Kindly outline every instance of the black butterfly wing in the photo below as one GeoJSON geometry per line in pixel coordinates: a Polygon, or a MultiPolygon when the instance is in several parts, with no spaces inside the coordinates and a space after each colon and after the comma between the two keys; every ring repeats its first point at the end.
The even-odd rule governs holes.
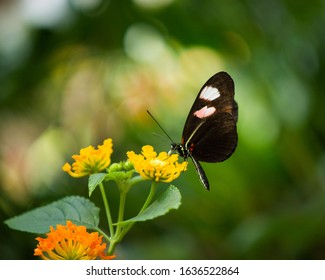
{"type": "Polygon", "coordinates": [[[192,157],[199,161],[212,162],[218,162],[227,159],[234,151],[237,145],[237,133],[236,124],[238,117],[238,108],[237,104],[234,100],[234,84],[232,78],[225,72],[219,72],[210,78],[202,87],[191,109],[186,121],[183,132],[182,141],[183,146],[190,151],[192,157]]]}
{"type": "Polygon", "coordinates": [[[192,157],[199,161],[208,162],[220,162],[225,160],[231,156],[235,149],[237,145],[238,137],[237,138],[236,122],[232,115],[223,111],[212,116],[209,121],[205,121],[188,141],[187,146],[191,153],[192,157]]]}

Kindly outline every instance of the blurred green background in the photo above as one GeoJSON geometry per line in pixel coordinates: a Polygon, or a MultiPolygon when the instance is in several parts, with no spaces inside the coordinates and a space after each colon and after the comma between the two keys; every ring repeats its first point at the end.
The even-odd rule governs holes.
{"type": "MultiPolygon", "coordinates": [[[[170,142],[154,135],[164,135],[145,111],[149,109],[175,141],[179,142],[186,117],[198,91],[206,80],[216,72],[227,71],[235,81],[236,99],[239,105],[238,146],[233,156],[224,163],[203,164],[211,185],[210,193],[204,190],[190,161],[189,170],[173,183],[180,188],[183,197],[180,209],[158,219],[136,225],[117,249],[118,259],[325,259],[325,110],[324,79],[325,47],[325,0],[279,0],[213,1],[175,0],[7,0],[0,3],[0,221],[71,194],[87,196],[86,179],[71,179],[60,167],[83,147],[101,144],[105,138],[112,137],[114,145],[113,163],[125,159],[127,150],[140,151],[143,145],[150,144],[158,151],[169,151],[170,142]]],[[[33,250],[36,246],[35,235],[12,230],[0,222],[0,255],[2,259],[33,259],[33,250]]],[[[137,212],[138,201],[144,200],[149,190],[149,183],[131,191],[128,197],[129,209],[126,214],[130,216],[137,212]]],[[[112,185],[109,195],[113,205],[117,203],[117,189],[112,185]]],[[[101,208],[103,202],[96,192],[91,199],[101,208]]]]}

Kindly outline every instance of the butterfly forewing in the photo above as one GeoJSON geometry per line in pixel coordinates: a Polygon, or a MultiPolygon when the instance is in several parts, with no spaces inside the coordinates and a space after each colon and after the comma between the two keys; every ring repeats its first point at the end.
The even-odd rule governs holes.
{"type": "Polygon", "coordinates": [[[189,138],[193,136],[193,132],[195,132],[197,127],[201,125],[204,122],[208,121],[213,120],[218,113],[223,112],[231,114],[236,122],[237,118],[237,105],[234,100],[234,84],[232,78],[225,72],[219,72],[210,78],[203,86],[199,92],[197,97],[190,111],[184,126],[183,134],[182,139],[182,143],[185,144],[189,138]]]}

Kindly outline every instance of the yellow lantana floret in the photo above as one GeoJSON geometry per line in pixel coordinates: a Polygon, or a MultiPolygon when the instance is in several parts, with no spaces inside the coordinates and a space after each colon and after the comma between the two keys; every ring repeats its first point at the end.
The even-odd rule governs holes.
{"type": "Polygon", "coordinates": [[[98,147],[96,150],[93,146],[89,146],[80,150],[80,155],[73,155],[72,158],[76,161],[72,163],[72,167],[69,163],[65,163],[62,168],[66,172],[73,177],[80,177],[88,175],[97,173],[103,170],[109,166],[111,162],[111,158],[110,157],[113,151],[112,148],[113,144],[112,143],[112,139],[106,139],[102,145],[98,145],[98,147]]]}
{"type": "Polygon", "coordinates": [[[136,154],[132,151],[127,152],[128,159],[132,162],[136,171],[144,178],[150,180],[163,182],[168,183],[174,180],[179,177],[181,172],[186,170],[187,162],[179,163],[177,154],[168,155],[166,152],[160,152],[158,156],[151,145],[147,145],[142,147],[142,154],[136,154]]]}
{"type": "Polygon", "coordinates": [[[39,242],[33,254],[40,257],[45,260],[93,260],[98,258],[103,259],[112,259],[116,257],[105,255],[106,243],[102,243],[102,237],[96,232],[88,233],[85,226],[78,226],[69,221],[67,221],[66,225],[57,225],[55,230],[51,225],[50,230],[46,238],[39,237],[35,239],[39,242]]]}

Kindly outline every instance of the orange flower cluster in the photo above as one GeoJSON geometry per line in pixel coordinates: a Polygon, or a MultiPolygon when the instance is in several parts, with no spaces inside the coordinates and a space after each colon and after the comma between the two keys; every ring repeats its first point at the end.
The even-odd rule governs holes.
{"type": "Polygon", "coordinates": [[[47,235],[47,238],[38,237],[36,239],[39,243],[34,251],[34,255],[46,260],[93,260],[97,258],[109,260],[115,258],[115,256],[109,256],[105,255],[106,243],[102,243],[102,236],[99,236],[98,232],[87,233],[85,226],[78,226],[69,221],[67,221],[66,225],[57,225],[56,229],[50,226],[50,231],[47,235]]]}

